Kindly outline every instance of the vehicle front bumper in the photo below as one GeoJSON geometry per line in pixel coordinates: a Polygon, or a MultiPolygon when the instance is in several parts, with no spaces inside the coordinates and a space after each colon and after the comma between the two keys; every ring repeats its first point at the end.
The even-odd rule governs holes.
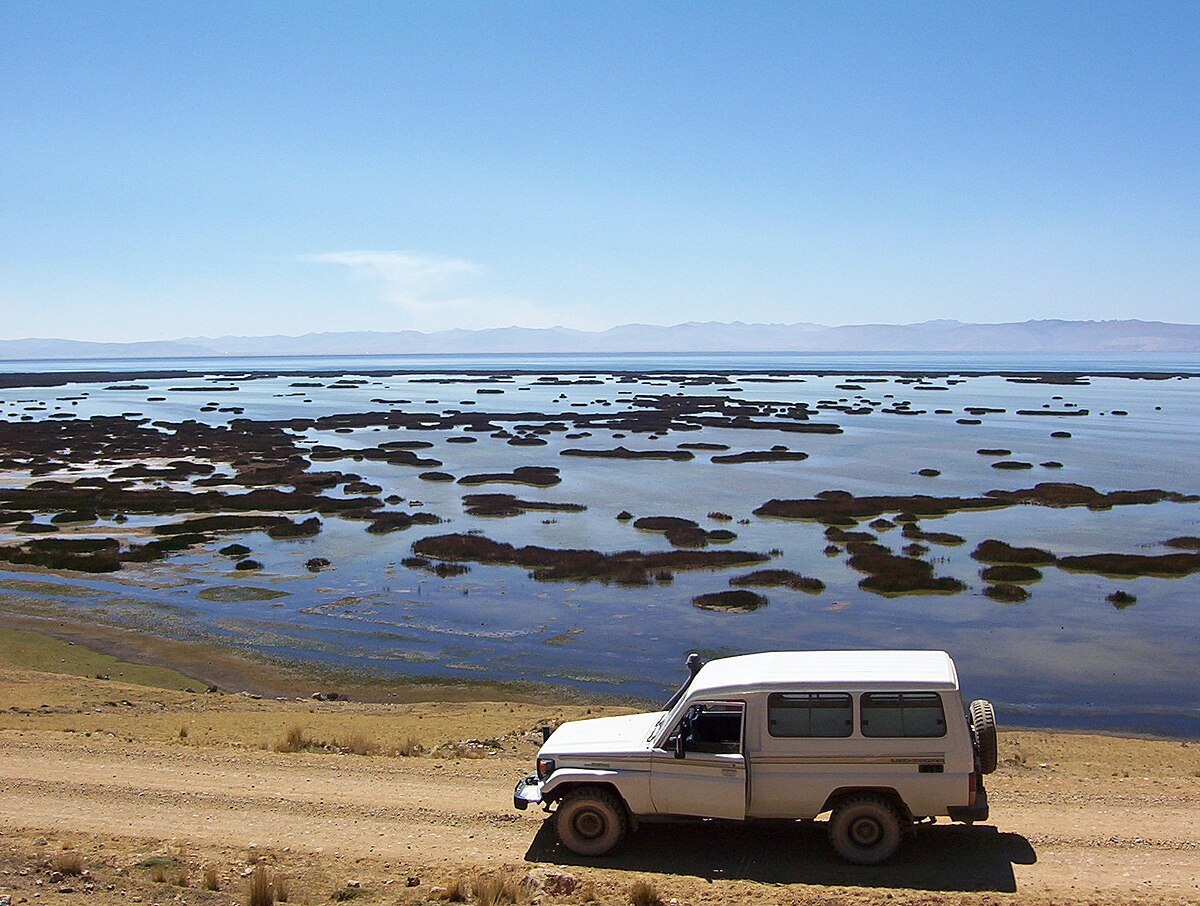
{"type": "Polygon", "coordinates": [[[541,784],[535,775],[530,775],[517,782],[514,792],[514,807],[519,810],[525,810],[532,803],[538,803],[542,802],[541,784]]]}

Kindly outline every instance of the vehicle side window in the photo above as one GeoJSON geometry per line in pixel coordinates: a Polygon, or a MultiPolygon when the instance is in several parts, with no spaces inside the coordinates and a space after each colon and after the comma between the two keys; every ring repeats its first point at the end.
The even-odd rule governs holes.
{"type": "Polygon", "coordinates": [[[684,751],[711,754],[736,754],[741,752],[743,707],[741,702],[713,702],[694,704],[689,708],[680,728],[684,735],[684,751]]]}
{"type": "Polygon", "coordinates": [[[946,723],[941,697],[936,693],[900,692],[867,693],[862,696],[860,704],[860,715],[862,734],[868,737],[943,737],[946,733],[946,723]]]}
{"type": "Polygon", "coordinates": [[[786,738],[811,737],[850,737],[853,728],[852,701],[850,694],[840,693],[772,693],[768,699],[768,731],[771,736],[786,738]]]}

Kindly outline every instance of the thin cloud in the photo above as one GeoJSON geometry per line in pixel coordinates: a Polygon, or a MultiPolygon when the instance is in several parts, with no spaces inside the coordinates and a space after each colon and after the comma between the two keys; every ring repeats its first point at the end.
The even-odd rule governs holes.
{"type": "Polygon", "coordinates": [[[299,260],[348,268],[353,277],[375,284],[380,299],[405,311],[408,328],[434,330],[461,327],[477,328],[509,326],[548,327],[554,324],[554,315],[526,299],[491,293],[478,294],[467,291],[462,283],[485,272],[482,267],[466,259],[389,250],[345,250],[299,256],[299,260]]]}
{"type": "Polygon", "coordinates": [[[423,255],[399,251],[347,250],[302,256],[301,260],[345,266],[358,276],[380,281],[393,291],[394,301],[405,303],[422,303],[429,304],[435,300],[424,297],[445,285],[455,275],[480,272],[478,265],[463,259],[423,255]]]}

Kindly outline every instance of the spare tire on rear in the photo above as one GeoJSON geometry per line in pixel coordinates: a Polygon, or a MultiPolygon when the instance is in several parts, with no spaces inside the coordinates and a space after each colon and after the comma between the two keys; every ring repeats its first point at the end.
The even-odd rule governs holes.
{"type": "Polygon", "coordinates": [[[979,762],[980,771],[985,774],[994,773],[998,762],[997,733],[994,709],[988,700],[975,700],[970,705],[969,711],[974,738],[976,752],[979,762]]]}

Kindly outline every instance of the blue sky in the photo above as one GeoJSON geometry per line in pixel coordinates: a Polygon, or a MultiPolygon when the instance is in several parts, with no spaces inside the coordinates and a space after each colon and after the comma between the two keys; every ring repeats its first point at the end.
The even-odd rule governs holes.
{"type": "Polygon", "coordinates": [[[82,3],[3,0],[0,17],[0,336],[124,340],[206,335],[556,325],[587,328],[694,320],[844,323],[1126,317],[1197,322],[1200,303],[1200,4],[680,3],[82,3]]]}

